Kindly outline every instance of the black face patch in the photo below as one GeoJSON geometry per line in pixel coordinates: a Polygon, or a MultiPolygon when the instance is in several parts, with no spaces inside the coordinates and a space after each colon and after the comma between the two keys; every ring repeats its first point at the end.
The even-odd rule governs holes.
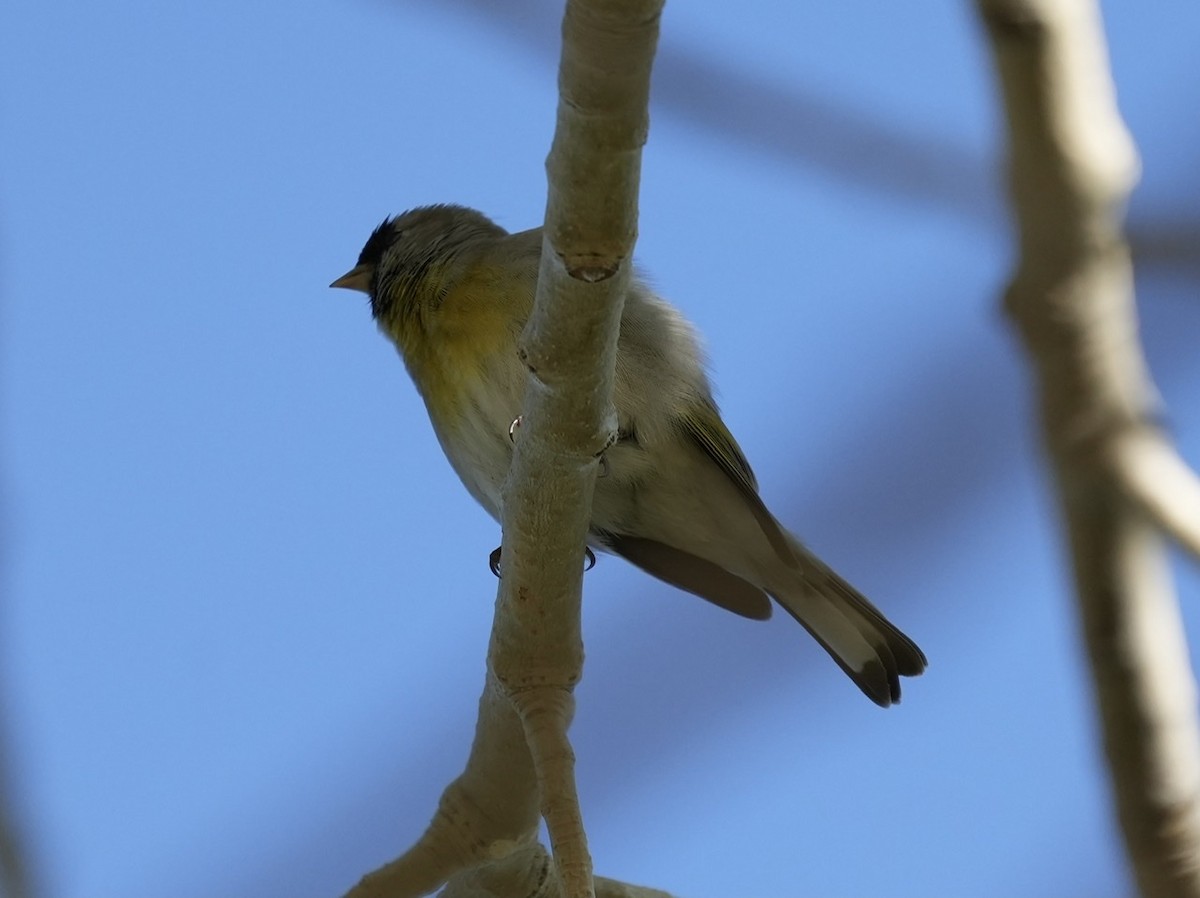
{"type": "Polygon", "coordinates": [[[401,235],[401,231],[396,225],[396,218],[387,218],[371,233],[358,258],[358,265],[367,264],[377,269],[385,252],[401,235]]]}

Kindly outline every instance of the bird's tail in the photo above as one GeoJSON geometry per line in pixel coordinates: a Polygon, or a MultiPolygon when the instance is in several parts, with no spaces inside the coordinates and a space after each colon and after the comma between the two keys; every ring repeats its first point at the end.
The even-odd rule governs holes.
{"type": "Polygon", "coordinates": [[[926,656],[917,645],[883,616],[881,612],[857,590],[796,541],[792,546],[799,567],[789,572],[786,588],[769,592],[783,608],[806,628],[864,693],[879,706],[886,707],[900,700],[900,677],[921,675],[927,664],[926,656]]]}

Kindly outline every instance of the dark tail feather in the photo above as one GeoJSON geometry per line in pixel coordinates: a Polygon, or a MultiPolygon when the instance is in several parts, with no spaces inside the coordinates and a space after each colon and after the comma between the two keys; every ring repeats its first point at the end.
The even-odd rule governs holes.
{"type": "Polygon", "coordinates": [[[926,656],[916,644],[896,627],[864,596],[834,571],[797,543],[794,554],[800,559],[800,581],[794,589],[773,593],[773,597],[812,634],[847,674],[872,701],[884,707],[900,700],[900,676],[919,676],[927,666],[926,656]]]}

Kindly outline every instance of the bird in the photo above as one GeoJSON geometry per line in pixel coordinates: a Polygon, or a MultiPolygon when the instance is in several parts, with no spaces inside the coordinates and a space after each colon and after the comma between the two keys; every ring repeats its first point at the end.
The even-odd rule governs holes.
{"type": "MultiPolygon", "coordinates": [[[[782,526],[761,499],[754,473],[721,416],[707,374],[697,332],[676,307],[655,293],[636,272],[625,298],[618,339],[613,396],[617,417],[617,439],[603,454],[602,475],[595,482],[588,546],[623,558],[657,578],[747,619],[770,618],[773,600],[805,628],[868,698],[883,708],[901,700],[900,678],[920,675],[928,665],[924,652],[858,591],[782,526]]],[[[385,220],[370,234],[353,268],[329,286],[365,292],[377,327],[395,345],[424,403],[441,448],[468,491],[498,522],[501,517],[501,491],[513,454],[511,431],[520,414],[528,372],[518,353],[519,339],[533,308],[543,241],[541,227],[511,233],[477,210],[452,203],[417,207],[385,220]]]]}

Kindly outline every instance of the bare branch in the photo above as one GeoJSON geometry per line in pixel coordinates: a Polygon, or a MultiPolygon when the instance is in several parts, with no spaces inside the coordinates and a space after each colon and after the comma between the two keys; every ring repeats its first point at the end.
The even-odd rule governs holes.
{"type": "Polygon", "coordinates": [[[1093,0],[977,0],[995,54],[1009,127],[1013,202],[1019,226],[1020,258],[1005,304],[1038,370],[1043,428],[1056,475],[1070,543],[1083,629],[1091,664],[1120,821],[1141,892],[1147,896],[1200,896],[1200,733],[1196,717],[1196,690],[1160,531],[1165,530],[1196,550],[1197,483],[1157,429],[1158,399],[1139,347],[1129,254],[1120,222],[1138,167],[1136,152],[1116,108],[1099,13],[1093,0]]]}
{"type": "MultiPolygon", "coordinates": [[[[562,890],[553,869],[551,858],[542,845],[532,844],[500,860],[455,877],[440,894],[440,898],[562,898],[562,890]]],[[[595,877],[596,898],[672,898],[668,893],[601,877],[595,877]]]]}
{"type": "Polygon", "coordinates": [[[550,857],[541,843],[533,843],[497,861],[468,870],[455,876],[439,894],[439,898],[558,898],[561,894],[550,857]]]}
{"type": "Polygon", "coordinates": [[[436,815],[419,841],[399,858],[364,877],[348,894],[346,898],[414,898],[434,891],[454,875],[477,865],[512,854],[536,839],[538,819],[538,790],[522,723],[493,677],[489,676],[481,699],[475,738],[464,773],[444,790],[436,815]]]}
{"type": "Polygon", "coordinates": [[[598,457],[614,438],[616,426],[612,387],[619,322],[631,277],[641,156],[648,128],[649,78],[657,41],[662,0],[568,0],[564,18],[557,127],[548,162],[548,202],[535,307],[522,338],[522,354],[530,374],[515,454],[503,494],[504,569],[488,662],[522,719],[537,773],[541,803],[563,892],[570,898],[593,896],[592,869],[574,781],[574,757],[566,734],[574,709],[573,689],[583,673],[580,625],[581,577],[598,457]]]}
{"type": "Polygon", "coordinates": [[[397,860],[364,878],[350,893],[351,898],[403,898],[425,894],[450,879],[456,894],[476,894],[488,878],[519,887],[536,869],[536,855],[530,853],[540,810],[549,831],[554,854],[554,885],[568,898],[593,897],[592,867],[575,784],[574,755],[566,735],[574,710],[573,690],[582,675],[581,580],[598,459],[616,435],[612,388],[619,323],[630,280],[636,231],[641,152],[648,129],[648,94],[662,0],[568,0],[564,20],[557,129],[548,161],[548,200],[535,307],[521,340],[521,357],[530,371],[513,461],[503,492],[502,574],[488,658],[489,673],[471,756],[464,774],[445,791],[437,815],[416,845],[397,860]],[[483,862],[491,862],[475,876],[463,876],[483,862]]]}

